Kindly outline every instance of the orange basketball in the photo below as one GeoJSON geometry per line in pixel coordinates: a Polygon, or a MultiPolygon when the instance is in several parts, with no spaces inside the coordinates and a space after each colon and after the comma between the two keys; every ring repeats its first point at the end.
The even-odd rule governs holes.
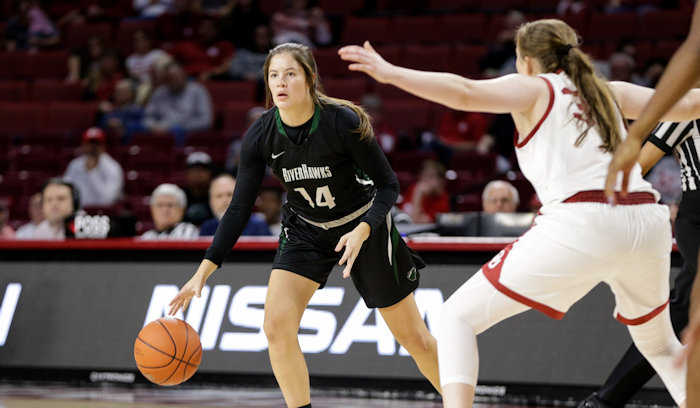
{"type": "Polygon", "coordinates": [[[150,381],[159,385],[177,385],[189,379],[196,371],[201,361],[202,355],[202,350],[199,336],[189,324],[182,320],[170,317],[162,317],[145,325],[139,333],[134,346],[134,355],[139,371],[150,381]]]}

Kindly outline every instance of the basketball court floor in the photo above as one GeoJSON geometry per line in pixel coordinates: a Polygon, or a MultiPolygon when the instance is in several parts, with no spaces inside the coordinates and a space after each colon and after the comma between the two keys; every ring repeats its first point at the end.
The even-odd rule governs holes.
{"type": "MultiPolygon", "coordinates": [[[[285,407],[284,401],[279,390],[272,389],[161,388],[85,387],[26,385],[0,385],[0,408],[118,408],[122,407],[143,408],[161,408],[165,407],[184,408],[204,408],[213,407],[248,408],[285,407]]],[[[384,395],[354,395],[342,396],[312,395],[313,408],[435,408],[443,406],[435,396],[431,400],[405,400],[393,398],[389,391],[384,395]]],[[[480,405],[484,407],[497,407],[494,405],[480,405]]]]}

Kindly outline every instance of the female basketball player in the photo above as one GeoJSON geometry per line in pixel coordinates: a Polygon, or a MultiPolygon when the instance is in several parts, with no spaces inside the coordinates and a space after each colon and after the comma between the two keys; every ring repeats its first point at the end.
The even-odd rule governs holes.
{"type": "Polygon", "coordinates": [[[439,391],[436,342],[428,330],[417,308],[413,294],[418,284],[418,269],[425,267],[422,261],[400,238],[389,213],[399,192],[397,179],[373,136],[368,116],[362,109],[347,101],[328,97],[323,93],[316,65],[309,47],[297,44],[281,44],[270,52],[264,65],[266,93],[275,105],[252,125],[244,137],[235,193],[210,246],[196,273],[171,302],[170,315],[187,307],[193,295],[198,296],[207,279],[223,260],[238,238],[250,215],[268,165],[289,194],[283,212],[282,232],[269,281],[265,309],[264,328],[269,344],[269,354],[274,374],[289,407],[310,407],[308,370],[297,339],[302,314],[315,291],[323,287],[334,263],[345,264],[343,277],[350,276],[368,307],[378,307],[384,319],[399,343],[407,349],[424,374],[439,391]]]}
{"type": "MultiPolygon", "coordinates": [[[[681,347],[672,330],[668,310],[671,234],[668,208],[657,203],[658,193],[643,179],[638,164],[629,178],[630,193],[615,206],[607,205],[603,190],[606,172],[614,151],[626,134],[622,116],[635,118],[654,90],[623,83],[606,84],[595,75],[591,61],[578,47],[579,39],[569,26],[558,20],[541,20],[521,26],[516,37],[518,73],[491,80],[476,81],[445,73],[422,72],[395,66],[385,61],[370,45],[345,47],[340,50],[341,58],[352,62],[349,69],[365,72],[380,82],[389,83],[418,96],[461,110],[511,114],[519,133],[514,142],[522,171],[533,185],[543,205],[530,230],[486,264],[446,301],[438,336],[440,376],[445,407],[468,407],[472,405],[478,369],[477,334],[509,317],[533,308],[555,318],[561,318],[569,307],[602,281],[610,286],[616,298],[616,318],[627,325],[636,345],[660,375],[676,402],[681,405],[685,401],[684,367],[674,367],[672,359],[681,347]]],[[[695,94],[674,107],[664,119],[678,121],[700,116],[700,97],[695,94]]]]}

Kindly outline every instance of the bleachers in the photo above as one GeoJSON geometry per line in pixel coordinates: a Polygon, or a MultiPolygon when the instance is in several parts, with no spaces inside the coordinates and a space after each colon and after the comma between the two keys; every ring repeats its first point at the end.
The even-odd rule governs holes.
{"type": "MultiPolygon", "coordinates": [[[[336,40],[331,46],[312,49],[327,95],[359,102],[366,93],[375,92],[384,99],[385,119],[399,132],[417,138],[423,131],[434,131],[445,108],[414,97],[395,87],[376,83],[362,74],[351,72],[337,54],[339,46],[370,40],[386,60],[416,69],[447,71],[471,77],[481,76],[480,62],[501,30],[507,11],[519,8],[531,19],[550,17],[562,18],[579,32],[584,40],[582,48],[598,59],[606,59],[622,41],[632,41],[637,49],[636,59],[639,69],[654,58],[669,59],[687,34],[691,16],[688,10],[655,10],[606,14],[602,11],[603,1],[592,1],[587,13],[556,16],[557,0],[512,0],[497,2],[486,0],[430,0],[414,1],[380,0],[373,2],[375,9],[369,11],[365,0],[320,0],[319,5],[330,16],[336,40]]],[[[95,102],[84,101],[85,91],[81,83],[66,83],[69,55],[83,47],[89,38],[96,36],[125,56],[132,52],[132,35],[137,30],[143,30],[152,35],[157,46],[172,39],[158,38],[157,21],[131,18],[130,0],[123,0],[116,3],[104,0],[100,4],[109,11],[104,18],[67,24],[61,28],[61,47],[35,52],[0,52],[0,153],[0,197],[13,197],[12,216],[26,216],[26,200],[36,186],[34,181],[62,173],[67,162],[78,153],[79,134],[97,122],[99,113],[95,102]]],[[[111,134],[108,150],[124,166],[129,204],[146,221],[151,218],[144,198],[158,182],[182,179],[182,164],[187,153],[195,149],[209,152],[217,164],[222,165],[230,142],[245,133],[248,125],[246,114],[253,106],[262,106],[257,82],[208,81],[203,83],[211,95],[215,118],[213,130],[187,136],[185,146],[175,147],[172,135],[135,134],[125,146],[117,136],[111,134]]],[[[448,180],[448,190],[455,195],[456,210],[479,209],[481,201],[476,192],[486,180],[496,176],[495,156],[456,153],[449,164],[456,177],[448,180]]],[[[415,181],[420,161],[435,156],[432,152],[393,152],[389,158],[397,174],[402,190],[415,181]]],[[[271,14],[282,6],[283,0],[261,0],[262,11],[271,14]]],[[[52,2],[53,15],[75,8],[72,3],[52,2]]],[[[517,178],[515,185],[528,195],[527,186],[517,178]]],[[[4,34],[5,23],[0,20],[0,40],[4,34]]]]}

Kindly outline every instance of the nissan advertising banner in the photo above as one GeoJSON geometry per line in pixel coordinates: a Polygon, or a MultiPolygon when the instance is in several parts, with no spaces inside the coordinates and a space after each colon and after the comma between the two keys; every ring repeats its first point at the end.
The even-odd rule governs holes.
{"type": "MultiPolygon", "coordinates": [[[[198,262],[171,261],[166,257],[161,261],[136,262],[63,260],[0,261],[0,368],[35,368],[76,369],[135,372],[133,346],[136,335],[145,324],[165,314],[170,300],[194,272],[198,262]]],[[[534,311],[527,312],[497,325],[479,337],[482,383],[514,383],[588,385],[598,384],[614,365],[630,343],[626,328],[613,319],[613,298],[607,286],[599,285],[560,321],[554,321],[534,311]]],[[[312,375],[321,376],[397,379],[422,379],[421,375],[404,349],[399,346],[376,310],[367,309],[349,279],[343,280],[338,267],[332,274],[326,287],[314,295],[302,319],[299,339],[312,375]]],[[[201,298],[194,300],[183,318],[199,332],[204,352],[200,373],[271,374],[266,341],[262,326],[269,262],[230,262],[211,276],[201,298]]],[[[439,265],[434,262],[421,273],[421,285],[415,296],[429,328],[434,334],[438,329],[442,302],[480,267],[479,263],[439,265]]],[[[662,387],[656,379],[651,386],[662,387]]]]}

